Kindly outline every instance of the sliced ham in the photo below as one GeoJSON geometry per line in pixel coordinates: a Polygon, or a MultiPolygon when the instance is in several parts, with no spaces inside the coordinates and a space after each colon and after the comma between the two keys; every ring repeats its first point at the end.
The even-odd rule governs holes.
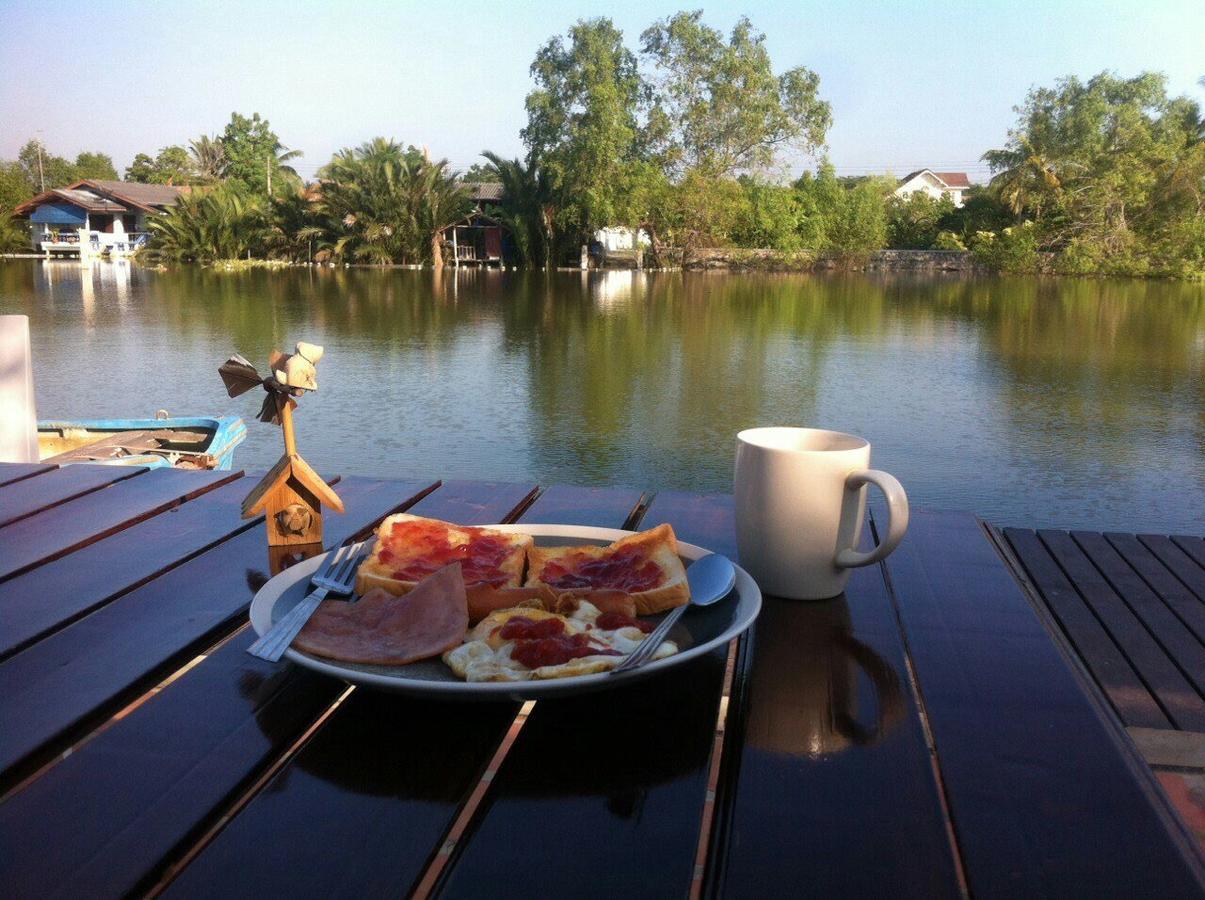
{"type": "Polygon", "coordinates": [[[417,584],[415,588],[403,596],[395,596],[380,588],[371,590],[354,603],[341,600],[329,600],[322,603],[293,642],[293,647],[307,653],[341,661],[382,665],[401,665],[436,656],[461,644],[468,627],[468,611],[465,586],[458,561],[440,569],[417,584]]]}

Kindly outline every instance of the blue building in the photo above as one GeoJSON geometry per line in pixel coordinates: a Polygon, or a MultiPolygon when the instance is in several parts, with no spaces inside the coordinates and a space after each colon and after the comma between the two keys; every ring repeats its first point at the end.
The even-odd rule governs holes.
{"type": "Polygon", "coordinates": [[[29,219],[31,226],[31,241],[34,249],[47,255],[90,256],[119,256],[131,253],[144,243],[148,237],[146,227],[147,217],[159,214],[176,203],[180,196],[190,189],[184,187],[105,180],[84,179],[62,188],[49,189],[15,208],[13,215],[29,219]]]}

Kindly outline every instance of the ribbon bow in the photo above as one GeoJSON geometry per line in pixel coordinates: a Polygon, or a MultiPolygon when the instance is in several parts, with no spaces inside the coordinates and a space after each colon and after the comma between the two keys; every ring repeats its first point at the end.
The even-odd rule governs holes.
{"type": "Polygon", "coordinates": [[[302,394],[302,388],[293,388],[282,384],[272,375],[265,377],[261,376],[252,364],[239,354],[233,354],[218,370],[230,398],[238,397],[257,386],[262,386],[267,393],[257,417],[259,421],[268,422],[276,425],[280,424],[278,398],[282,398],[295,408],[297,404],[291,397],[302,394]]]}

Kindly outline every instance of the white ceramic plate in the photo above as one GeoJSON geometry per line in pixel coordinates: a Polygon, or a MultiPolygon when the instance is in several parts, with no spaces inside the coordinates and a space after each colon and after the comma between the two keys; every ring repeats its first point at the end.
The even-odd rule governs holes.
{"type": "MultiPolygon", "coordinates": [[[[751,625],[761,609],[761,594],[754,580],[738,565],[735,594],[715,605],[689,609],[668,635],[680,647],[680,653],[613,676],[608,672],[543,681],[473,683],[461,681],[438,657],[402,666],[386,666],[345,663],[312,656],[290,648],[285,657],[302,666],[356,684],[406,693],[448,699],[482,700],[488,698],[518,700],[549,698],[622,685],[669,670],[728,642],[751,625]]],[[[272,578],[258,591],[250,607],[251,625],[260,636],[305,596],[311,576],[328,554],[320,554],[293,566],[272,578]]],[[[522,523],[489,527],[532,535],[540,547],[588,543],[607,544],[633,533],[628,531],[582,526],[522,523]]],[[[678,551],[685,564],[711,553],[706,549],[679,541],[678,551]]]]}

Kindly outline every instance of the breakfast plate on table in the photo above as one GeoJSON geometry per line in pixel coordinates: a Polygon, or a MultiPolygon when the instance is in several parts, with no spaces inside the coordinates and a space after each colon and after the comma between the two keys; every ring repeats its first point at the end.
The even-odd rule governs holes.
{"type": "MultiPolygon", "coordinates": [[[[291,646],[284,655],[294,663],[349,683],[432,698],[475,700],[526,700],[566,696],[621,685],[661,674],[726,644],[751,626],[761,608],[761,594],[755,582],[744,570],[736,566],[736,587],[729,597],[711,606],[689,608],[667,636],[677,651],[662,658],[662,654],[639,667],[621,672],[598,671],[544,679],[520,680],[463,680],[452,668],[456,656],[452,652],[401,665],[382,665],[327,658],[291,646]]],[[[311,578],[330,554],[320,554],[291,567],[272,578],[257,593],[250,607],[251,625],[261,636],[306,596],[311,578]]],[[[558,548],[607,547],[618,541],[636,540],[635,532],[585,526],[522,523],[488,527],[491,532],[530,536],[540,558],[554,558],[558,548]]],[[[710,553],[707,549],[677,540],[677,556],[685,567],[710,553]]],[[[602,629],[603,618],[587,603],[564,621],[571,629],[579,627],[570,619],[580,619],[602,629]]],[[[655,625],[668,611],[653,615],[639,615],[643,628],[655,625]]],[[[503,611],[534,627],[522,612],[503,611]]],[[[582,633],[602,636],[613,633],[596,630],[582,633]]],[[[624,647],[621,638],[609,646],[624,647]]],[[[465,639],[466,645],[474,633],[471,629],[465,639]]],[[[546,613],[525,613],[554,618],[546,613]]],[[[631,633],[628,628],[614,634],[631,633]]],[[[366,549],[374,544],[370,537],[366,549]]]]}

